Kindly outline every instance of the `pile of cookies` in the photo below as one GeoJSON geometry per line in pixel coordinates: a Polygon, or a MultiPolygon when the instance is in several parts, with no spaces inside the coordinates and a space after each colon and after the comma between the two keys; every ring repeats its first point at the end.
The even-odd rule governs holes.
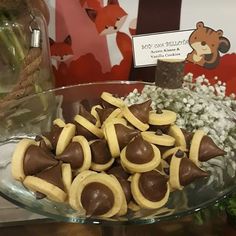
{"type": "Polygon", "coordinates": [[[59,202],[68,202],[72,207],[88,216],[112,217],[125,215],[128,210],[137,210],[141,208],[150,209],[156,209],[165,205],[169,198],[170,193],[181,189],[199,178],[207,177],[208,173],[199,168],[200,163],[217,156],[221,156],[226,153],[215,145],[212,139],[201,130],[190,132],[182,129],[175,124],[177,115],[174,111],[157,109],[155,111],[151,109],[151,99],[143,103],[128,106],[120,99],[107,92],[102,92],[101,103],[88,109],[81,104],[79,112],[74,118],[74,123],[66,123],[60,119],[54,120],[52,128],[50,132],[38,135],[35,139],[23,139],[17,145],[12,158],[12,174],[15,179],[22,182],[25,187],[34,193],[37,199],[47,198],[59,202]]]}

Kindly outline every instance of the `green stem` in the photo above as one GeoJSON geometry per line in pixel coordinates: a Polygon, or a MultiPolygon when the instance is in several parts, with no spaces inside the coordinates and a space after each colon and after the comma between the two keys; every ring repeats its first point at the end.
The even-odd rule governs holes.
{"type": "Polygon", "coordinates": [[[3,27],[3,28],[1,32],[1,38],[5,44],[6,47],[8,47],[8,51],[12,51],[10,49],[13,45],[14,49],[11,53],[12,55],[16,57],[18,62],[17,64],[23,60],[25,56],[25,51],[18,39],[10,23],[7,24],[7,19],[2,13],[0,17],[1,21],[2,22],[6,22],[5,26],[4,24],[3,27]]]}

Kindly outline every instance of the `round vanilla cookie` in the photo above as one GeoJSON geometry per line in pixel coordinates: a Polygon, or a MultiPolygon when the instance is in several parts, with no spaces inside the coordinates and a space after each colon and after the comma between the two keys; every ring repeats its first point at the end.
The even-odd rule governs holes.
{"type": "Polygon", "coordinates": [[[101,95],[101,98],[105,101],[114,106],[121,108],[124,106],[124,101],[122,99],[114,97],[111,93],[107,92],[103,92],[101,95]]]}
{"type": "Polygon", "coordinates": [[[144,197],[139,188],[139,179],[142,173],[135,173],[132,178],[131,185],[131,191],[134,199],[136,203],[138,203],[141,208],[150,209],[155,209],[160,208],[166,204],[169,198],[170,191],[170,187],[168,181],[167,184],[167,190],[164,196],[161,200],[155,202],[151,201],[144,197]]]}
{"type": "Polygon", "coordinates": [[[63,128],[59,137],[58,140],[56,147],[56,155],[60,155],[65,149],[71,141],[71,140],[75,135],[76,130],[76,126],[75,125],[71,123],[67,123],[63,128]]]}
{"type": "Polygon", "coordinates": [[[104,128],[104,127],[107,123],[116,124],[120,124],[127,125],[127,121],[123,118],[119,118],[117,117],[112,119],[107,121],[107,120],[103,123],[102,128],[103,130],[104,128]]]}
{"type": "Polygon", "coordinates": [[[185,148],[187,147],[187,146],[186,142],[185,137],[181,129],[176,125],[171,125],[168,132],[168,135],[173,136],[171,137],[175,138],[175,146],[181,146],[185,148]]]}
{"type": "Polygon", "coordinates": [[[74,120],[88,130],[93,134],[99,138],[103,138],[104,134],[103,134],[102,130],[92,123],[82,116],[80,115],[76,115],[74,119],[74,120]]]}
{"type": "Polygon", "coordinates": [[[153,125],[157,125],[159,126],[172,124],[176,121],[177,115],[175,112],[168,110],[160,110],[163,112],[160,114],[156,113],[155,111],[150,111],[149,114],[149,124],[153,125]]]}
{"type": "Polygon", "coordinates": [[[112,208],[107,212],[105,214],[99,215],[102,217],[111,217],[119,213],[121,206],[123,202],[122,191],[121,187],[113,177],[107,174],[101,173],[99,173],[95,175],[89,175],[81,181],[80,186],[78,189],[77,194],[79,201],[79,205],[81,205],[82,207],[81,201],[81,197],[83,190],[85,187],[87,185],[91,183],[100,183],[107,186],[112,192],[114,197],[114,204],[112,208]]]}
{"type": "Polygon", "coordinates": [[[144,140],[145,140],[153,144],[165,146],[173,146],[175,144],[175,140],[174,138],[170,136],[165,134],[157,135],[156,132],[152,131],[143,131],[145,132],[141,132],[141,134],[144,140]]]}
{"type": "Polygon", "coordinates": [[[22,182],[25,178],[24,168],[23,166],[25,154],[28,148],[32,145],[38,146],[37,142],[35,140],[29,139],[22,139],[17,145],[14,151],[11,162],[11,171],[13,178],[17,180],[22,182]]]}
{"type": "Polygon", "coordinates": [[[141,121],[131,113],[128,107],[129,106],[125,106],[123,109],[123,115],[128,121],[129,122],[135,127],[141,131],[145,131],[148,130],[149,126],[149,125],[144,123],[141,121]]]}
{"type": "Polygon", "coordinates": [[[106,123],[104,127],[104,135],[107,141],[112,157],[116,158],[120,156],[120,149],[118,141],[114,124],[110,123],[106,123]]]}
{"type": "Polygon", "coordinates": [[[161,163],[160,164],[156,169],[157,170],[161,173],[165,175],[168,175],[165,170],[165,169],[169,169],[169,165],[165,160],[161,159],[161,163]]]}
{"type": "Polygon", "coordinates": [[[77,192],[80,187],[81,181],[82,181],[88,176],[93,174],[97,174],[98,173],[90,170],[86,170],[78,174],[72,182],[69,192],[69,203],[72,208],[76,210],[82,210],[82,207],[79,202],[77,192]]]}
{"type": "Polygon", "coordinates": [[[88,170],[90,168],[91,164],[92,157],[91,156],[91,150],[89,144],[89,143],[85,137],[80,135],[76,136],[75,135],[72,139],[72,142],[76,142],[80,143],[81,146],[83,151],[84,161],[83,159],[83,164],[79,169],[75,171],[75,175],[76,175],[80,172],[85,171],[83,170],[88,170]]]}
{"type": "Polygon", "coordinates": [[[165,160],[167,157],[171,156],[179,150],[183,151],[184,152],[188,151],[187,150],[187,149],[181,146],[176,146],[178,147],[174,147],[166,151],[162,154],[162,158],[165,160]]]}
{"type": "MultiPolygon", "coordinates": [[[[110,168],[114,162],[115,160],[114,158],[110,158],[112,159],[108,162],[104,164],[99,164],[92,161],[91,164],[90,169],[96,171],[100,172],[103,171],[104,171],[110,168]]],[[[94,141],[90,141],[89,144],[93,144],[91,143],[95,142],[95,139],[94,141]]]]}
{"type": "Polygon", "coordinates": [[[138,164],[130,162],[126,157],[126,147],[122,149],[121,154],[120,152],[121,163],[123,167],[127,170],[132,173],[141,172],[146,172],[154,169],[159,166],[159,165],[161,161],[161,155],[159,150],[155,145],[151,144],[152,147],[154,152],[154,156],[152,160],[147,163],[142,164],[138,164]]]}
{"type": "Polygon", "coordinates": [[[202,130],[197,130],[194,134],[192,139],[191,142],[189,154],[189,159],[193,161],[196,165],[199,165],[199,160],[198,162],[199,156],[199,151],[200,145],[202,138],[206,135],[204,131],[202,130]]]}
{"type": "Polygon", "coordinates": [[[65,123],[62,119],[58,118],[53,121],[53,125],[56,125],[63,128],[66,124],[65,123]]]}
{"type": "Polygon", "coordinates": [[[108,122],[113,120],[113,119],[118,117],[121,112],[121,109],[120,108],[116,108],[107,118],[104,122],[108,122]]]}
{"type": "Polygon", "coordinates": [[[33,176],[26,176],[26,177],[23,182],[23,185],[27,188],[31,190],[31,191],[38,192],[45,194],[47,197],[49,199],[53,201],[60,202],[65,202],[67,195],[63,190],[56,186],[40,178],[33,176]]]}
{"type": "Polygon", "coordinates": [[[72,171],[71,167],[69,163],[63,163],[61,169],[62,167],[62,178],[65,189],[68,195],[72,182],[72,171]]]}
{"type": "Polygon", "coordinates": [[[92,107],[91,110],[91,114],[95,117],[97,121],[95,125],[95,126],[100,127],[101,127],[101,124],[99,116],[96,110],[96,108],[98,108],[102,109],[102,106],[100,105],[96,105],[92,107]]]}
{"type": "Polygon", "coordinates": [[[171,159],[170,166],[170,171],[169,169],[170,175],[168,176],[170,176],[169,180],[171,188],[174,189],[182,190],[185,187],[180,184],[179,172],[180,166],[180,165],[182,158],[179,158],[174,155],[176,154],[178,150],[173,154],[173,155],[171,159]]]}

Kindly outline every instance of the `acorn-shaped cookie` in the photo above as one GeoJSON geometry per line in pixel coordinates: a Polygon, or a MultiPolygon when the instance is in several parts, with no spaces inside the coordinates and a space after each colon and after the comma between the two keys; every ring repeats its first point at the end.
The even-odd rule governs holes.
{"type": "Polygon", "coordinates": [[[71,168],[75,173],[76,174],[79,172],[90,169],[91,163],[91,152],[88,141],[87,141],[85,137],[81,136],[77,136],[73,137],[72,142],[70,142],[63,152],[59,155],[56,156],[56,159],[63,161],[65,163],[69,163],[71,167],[71,168]]]}
{"type": "Polygon", "coordinates": [[[85,170],[78,174],[73,180],[69,190],[69,203],[72,208],[76,210],[81,210],[82,208],[82,207],[79,202],[79,200],[77,194],[78,188],[80,187],[81,181],[82,181],[88,176],[92,174],[97,174],[97,172],[89,170],[85,170]]]}
{"type": "Polygon", "coordinates": [[[124,101],[121,99],[116,97],[110,93],[108,92],[103,92],[101,95],[102,102],[102,106],[105,108],[112,108],[116,107],[121,108],[124,106],[124,101]]]}
{"type": "Polygon", "coordinates": [[[104,171],[111,167],[114,161],[114,158],[111,156],[107,142],[103,139],[99,139],[91,141],[90,140],[90,144],[91,154],[92,158],[91,169],[97,171],[104,171]]]}
{"type": "Polygon", "coordinates": [[[167,177],[156,170],[152,170],[144,173],[135,173],[132,178],[131,185],[131,189],[133,197],[135,200],[135,202],[139,204],[142,208],[151,209],[156,209],[161,207],[167,203],[169,197],[170,189],[168,182],[168,178],[167,177]]]}
{"type": "Polygon", "coordinates": [[[107,123],[104,127],[104,133],[105,137],[107,140],[110,151],[112,156],[115,157],[119,157],[121,150],[136,136],[140,133],[140,131],[135,129],[129,128],[129,127],[122,124],[117,124],[107,123]]]}
{"type": "Polygon", "coordinates": [[[188,158],[186,156],[184,152],[180,150],[179,150],[172,156],[170,164],[170,184],[173,189],[177,189],[181,190],[185,186],[193,182],[197,179],[205,177],[209,176],[208,175],[208,173],[202,170],[196,165],[188,158]]]}
{"type": "Polygon", "coordinates": [[[172,137],[163,133],[159,128],[156,132],[152,131],[146,131],[141,133],[142,137],[147,141],[153,144],[159,145],[162,146],[172,147],[175,143],[175,139],[172,137]]]}
{"type": "Polygon", "coordinates": [[[58,140],[60,135],[62,131],[64,126],[62,127],[63,126],[59,126],[55,124],[52,127],[50,132],[43,133],[42,136],[42,137],[49,148],[53,150],[55,152],[58,140]]]}
{"type": "Polygon", "coordinates": [[[173,147],[165,151],[162,155],[162,159],[164,160],[169,164],[170,164],[172,156],[179,150],[184,151],[182,152],[187,152],[187,149],[181,146],[176,146],[178,147],[173,147]]]}
{"type": "Polygon", "coordinates": [[[108,174],[115,176],[119,182],[123,190],[125,197],[126,203],[129,204],[132,199],[132,195],[131,190],[130,181],[128,180],[130,176],[130,174],[124,170],[124,168],[120,165],[116,165],[118,166],[113,166],[112,168],[107,171],[107,175],[108,174]]]}
{"type": "Polygon", "coordinates": [[[103,138],[103,133],[100,128],[97,127],[96,124],[97,121],[95,117],[82,106],[81,105],[79,112],[79,114],[74,117],[77,132],[77,136],[78,135],[84,136],[88,141],[99,138],[103,138]]]}
{"type": "Polygon", "coordinates": [[[173,137],[175,140],[175,146],[180,146],[184,148],[188,147],[187,146],[186,140],[183,132],[181,128],[174,124],[172,125],[171,125],[168,131],[168,135],[173,137]]]}
{"type": "Polygon", "coordinates": [[[63,126],[64,127],[59,126],[56,124],[53,125],[52,130],[48,133],[43,134],[43,137],[47,143],[49,142],[54,152],[58,155],[64,150],[74,136],[75,134],[76,129],[74,124],[68,123],[63,126]]]}
{"type": "Polygon", "coordinates": [[[163,131],[163,132],[167,130],[172,123],[173,125],[176,120],[177,116],[178,115],[174,112],[169,110],[161,109],[157,108],[156,111],[150,111],[149,116],[149,123],[152,127],[152,130],[154,126],[156,128],[154,129],[159,129],[163,131]]]}
{"type": "Polygon", "coordinates": [[[194,134],[192,139],[190,148],[189,157],[197,166],[199,162],[204,162],[210,160],[210,159],[218,156],[222,156],[226,154],[226,152],[218,147],[214,142],[209,136],[205,135],[204,131],[200,130],[197,130],[194,134]]]}
{"type": "Polygon", "coordinates": [[[98,127],[101,127],[101,124],[99,116],[96,110],[98,108],[102,109],[102,106],[100,105],[94,105],[91,109],[91,113],[90,111],[91,115],[93,115],[96,119],[96,123],[94,124],[98,127]]]}
{"type": "Polygon", "coordinates": [[[23,181],[27,175],[33,175],[38,173],[47,168],[54,166],[59,162],[53,158],[51,154],[38,146],[36,141],[29,139],[22,139],[17,145],[17,146],[13,154],[11,167],[11,171],[13,176],[15,180],[23,181]]]}
{"type": "Polygon", "coordinates": [[[96,110],[98,114],[101,125],[105,122],[109,122],[111,120],[115,118],[121,113],[121,109],[119,108],[96,108],[96,110]]]}
{"type": "Polygon", "coordinates": [[[159,149],[154,145],[150,143],[143,139],[141,135],[137,135],[121,152],[121,156],[120,154],[121,162],[122,166],[126,169],[132,173],[139,172],[146,172],[152,170],[157,167],[160,163],[161,160],[160,153],[159,149]]]}
{"type": "Polygon", "coordinates": [[[181,130],[185,138],[186,146],[187,150],[190,150],[191,141],[194,134],[193,132],[190,132],[185,129],[181,128],[181,130]]]}
{"type": "Polygon", "coordinates": [[[47,196],[48,199],[58,202],[64,202],[67,196],[63,182],[62,175],[62,166],[61,168],[62,163],[60,161],[57,165],[47,169],[39,173],[34,176],[28,176],[24,179],[23,183],[25,187],[35,192],[39,192],[47,196]]]}
{"type": "Polygon", "coordinates": [[[124,116],[133,126],[142,131],[146,131],[149,127],[149,123],[148,125],[149,119],[149,113],[151,109],[151,100],[147,100],[146,102],[139,104],[135,104],[128,107],[126,105],[123,110],[123,114],[124,116]]]}
{"type": "Polygon", "coordinates": [[[92,216],[111,217],[115,215],[120,211],[123,201],[123,196],[122,189],[120,185],[115,178],[106,174],[102,173],[94,174],[89,175],[82,180],[77,188],[76,195],[78,199],[78,204],[81,208],[85,210],[87,216],[92,216]]]}
{"type": "Polygon", "coordinates": [[[65,191],[68,195],[71,187],[72,181],[73,175],[72,177],[72,172],[71,165],[68,163],[63,163],[61,167],[62,169],[62,178],[64,186],[65,191]]]}

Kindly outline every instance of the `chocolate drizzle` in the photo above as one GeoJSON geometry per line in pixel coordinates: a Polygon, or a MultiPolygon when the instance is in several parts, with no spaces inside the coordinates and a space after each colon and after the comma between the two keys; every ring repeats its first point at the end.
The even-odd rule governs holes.
{"type": "Polygon", "coordinates": [[[94,109],[97,111],[101,124],[104,122],[115,109],[116,108],[105,108],[103,109],[99,108],[94,109]]]}
{"type": "Polygon", "coordinates": [[[80,143],[78,142],[71,142],[66,148],[60,155],[56,156],[56,159],[63,161],[64,163],[68,163],[70,164],[72,169],[74,170],[80,168],[83,164],[84,160],[84,156],[82,147],[80,143]]]}
{"type": "Polygon", "coordinates": [[[141,174],[139,180],[139,184],[138,182],[139,189],[143,196],[150,201],[155,202],[159,201],[164,198],[165,195],[167,191],[167,186],[168,178],[165,176],[156,171],[153,170],[153,171],[146,172],[141,174]]]}
{"type": "Polygon", "coordinates": [[[127,146],[126,151],[126,158],[131,162],[137,164],[142,164],[150,162],[153,158],[154,156],[154,152],[152,147],[151,144],[144,140],[141,135],[137,135],[127,146]]]}
{"type": "Polygon", "coordinates": [[[62,162],[59,162],[57,165],[47,169],[35,175],[35,176],[44,180],[56,186],[62,190],[64,191],[64,185],[62,179],[62,170],[61,168],[62,162]]]}
{"type": "Polygon", "coordinates": [[[92,162],[96,163],[97,164],[105,164],[109,162],[112,158],[112,157],[109,150],[107,143],[105,140],[95,140],[94,142],[90,144],[91,151],[92,155],[92,162]]]}
{"type": "Polygon", "coordinates": [[[149,113],[151,109],[151,107],[150,107],[152,102],[151,100],[147,100],[146,102],[140,104],[136,104],[129,106],[129,109],[132,114],[138,119],[142,122],[144,123],[148,123],[149,119],[149,113]]]}
{"type": "Polygon", "coordinates": [[[179,180],[181,185],[184,186],[185,186],[191,183],[197,179],[208,176],[208,173],[202,170],[197,166],[189,159],[185,157],[181,159],[179,170],[179,180]]]}
{"type": "Polygon", "coordinates": [[[25,175],[32,175],[36,174],[49,167],[54,166],[59,162],[53,158],[50,153],[45,152],[43,149],[35,145],[32,145],[26,150],[23,162],[23,168],[25,175]]]}
{"type": "Polygon", "coordinates": [[[210,137],[205,135],[202,139],[200,143],[199,154],[199,161],[203,161],[202,162],[210,160],[210,159],[218,156],[222,156],[226,154],[226,152],[222,150],[218,147],[217,146],[210,137]]]}
{"type": "Polygon", "coordinates": [[[86,215],[91,216],[102,215],[106,213],[110,210],[111,210],[114,204],[114,195],[111,189],[107,186],[103,184],[98,182],[93,182],[95,183],[90,183],[85,186],[81,194],[81,203],[83,207],[86,211],[86,215]]]}
{"type": "Polygon", "coordinates": [[[136,129],[132,129],[122,124],[115,124],[114,127],[115,127],[116,135],[118,140],[119,146],[121,150],[138,134],[140,133],[140,131],[136,129]]]}

